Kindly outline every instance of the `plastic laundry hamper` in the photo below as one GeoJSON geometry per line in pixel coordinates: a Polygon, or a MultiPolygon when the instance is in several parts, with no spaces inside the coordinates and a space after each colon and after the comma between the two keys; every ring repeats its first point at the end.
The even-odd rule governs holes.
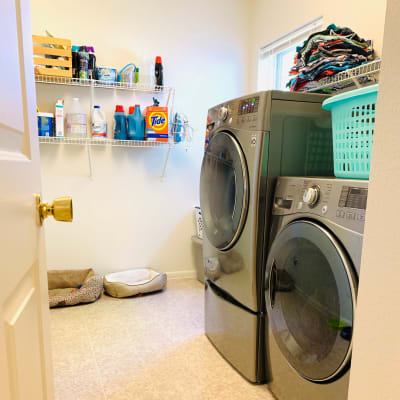
{"type": "Polygon", "coordinates": [[[197,278],[200,282],[204,283],[205,276],[204,275],[204,271],[203,250],[203,240],[197,236],[192,236],[192,256],[193,260],[196,270],[197,278]]]}
{"type": "Polygon", "coordinates": [[[369,179],[370,165],[375,121],[376,105],[378,89],[378,84],[366,87],[343,93],[332,97],[324,101],[322,105],[323,109],[327,110],[331,110],[332,116],[333,145],[334,161],[334,173],[337,178],[369,179]]]}

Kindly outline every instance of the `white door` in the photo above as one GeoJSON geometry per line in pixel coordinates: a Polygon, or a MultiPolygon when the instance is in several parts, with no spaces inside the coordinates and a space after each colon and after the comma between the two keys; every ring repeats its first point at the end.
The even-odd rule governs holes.
{"type": "Polygon", "coordinates": [[[5,400],[40,400],[53,398],[52,383],[51,360],[49,350],[49,319],[46,270],[44,256],[43,230],[37,223],[35,193],[40,193],[39,149],[37,136],[36,101],[33,71],[31,27],[29,0],[1,0],[0,5],[0,179],[0,375],[0,399],[5,400]]]}

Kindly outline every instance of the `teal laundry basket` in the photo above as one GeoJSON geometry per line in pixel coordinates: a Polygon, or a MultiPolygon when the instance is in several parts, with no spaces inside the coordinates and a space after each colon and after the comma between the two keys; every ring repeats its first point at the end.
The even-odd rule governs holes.
{"type": "Polygon", "coordinates": [[[322,105],[323,109],[331,111],[332,117],[334,172],[335,176],[339,178],[368,179],[370,171],[371,152],[373,142],[378,84],[347,92],[331,97],[324,101],[322,105]]]}

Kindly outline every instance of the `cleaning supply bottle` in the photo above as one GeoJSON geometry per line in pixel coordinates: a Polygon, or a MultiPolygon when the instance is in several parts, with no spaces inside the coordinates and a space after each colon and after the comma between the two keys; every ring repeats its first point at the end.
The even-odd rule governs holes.
{"type": "Polygon", "coordinates": [[[83,110],[80,104],[79,98],[72,98],[72,105],[70,110],[67,114],[67,127],[66,136],[71,137],[78,137],[82,138],[86,137],[87,127],[87,115],[83,110]]]}
{"type": "Polygon", "coordinates": [[[136,129],[136,136],[135,140],[145,140],[145,121],[144,116],[141,114],[140,105],[136,103],[135,108],[134,117],[136,129]]]}
{"type": "Polygon", "coordinates": [[[88,74],[89,54],[86,46],[80,46],[79,51],[79,78],[82,79],[88,79],[89,75],[88,74]]]}
{"type": "Polygon", "coordinates": [[[88,78],[91,79],[97,79],[96,76],[95,71],[96,73],[96,59],[94,49],[93,47],[88,47],[88,78]]]}
{"type": "Polygon", "coordinates": [[[102,139],[106,139],[107,137],[107,122],[105,117],[103,113],[100,109],[100,105],[94,105],[94,109],[93,109],[91,122],[92,124],[92,137],[95,138],[102,139]]]}
{"type": "Polygon", "coordinates": [[[119,140],[127,140],[126,123],[126,117],[124,111],[124,109],[122,105],[116,105],[116,108],[114,116],[114,139],[119,140]]]}
{"type": "Polygon", "coordinates": [[[72,77],[75,78],[79,78],[79,46],[73,45],[71,50],[72,54],[72,77]]]}
{"type": "Polygon", "coordinates": [[[129,113],[127,117],[127,136],[128,140],[135,140],[136,127],[135,125],[134,116],[135,106],[130,106],[129,109],[129,113]]]}
{"type": "Polygon", "coordinates": [[[144,118],[141,113],[140,105],[136,104],[135,107],[130,107],[130,114],[128,118],[128,138],[131,140],[145,140],[144,134],[145,130],[145,122],[144,118]]]}
{"type": "Polygon", "coordinates": [[[134,74],[135,74],[134,78],[134,82],[137,83],[139,82],[139,67],[136,67],[135,70],[134,74]]]}
{"type": "Polygon", "coordinates": [[[55,107],[55,136],[58,137],[64,137],[64,101],[60,99],[61,100],[57,100],[55,107]]]}
{"type": "Polygon", "coordinates": [[[155,66],[155,85],[158,86],[163,86],[163,73],[162,58],[159,56],[156,57],[155,66]]]}

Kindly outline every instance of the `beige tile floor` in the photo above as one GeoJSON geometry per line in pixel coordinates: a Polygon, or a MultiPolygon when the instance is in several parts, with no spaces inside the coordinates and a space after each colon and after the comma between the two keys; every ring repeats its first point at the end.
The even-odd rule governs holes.
{"type": "Polygon", "coordinates": [[[182,400],[254,400],[269,400],[273,399],[266,385],[252,385],[239,375],[217,352],[204,335],[203,294],[203,287],[197,280],[170,280],[166,290],[157,294],[125,299],[116,299],[103,295],[99,301],[92,304],[51,310],[51,328],[56,400],[62,400],[182,400]]]}

